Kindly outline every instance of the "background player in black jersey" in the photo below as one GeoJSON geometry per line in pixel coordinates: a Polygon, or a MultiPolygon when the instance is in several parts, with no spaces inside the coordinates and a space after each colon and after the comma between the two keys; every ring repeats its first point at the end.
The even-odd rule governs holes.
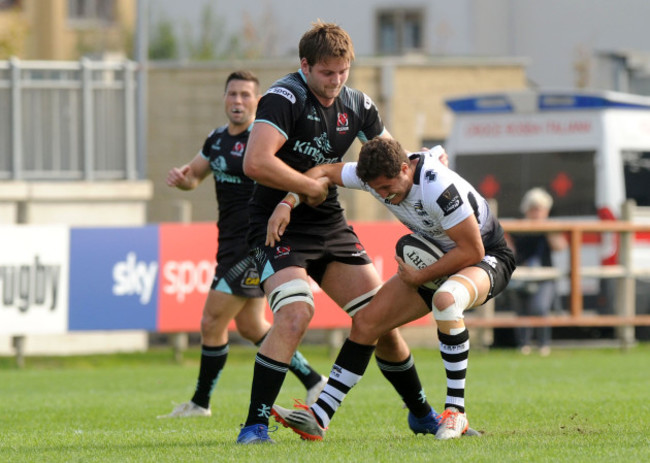
{"type": "MultiPolygon", "coordinates": [[[[300,69],[275,82],[260,101],[254,126],[251,133],[244,163],[245,172],[257,182],[250,205],[250,223],[249,240],[265,292],[274,315],[273,327],[261,346],[256,359],[248,415],[237,439],[239,443],[273,442],[268,436],[268,425],[272,407],[284,380],[292,353],[300,342],[313,315],[314,305],[308,275],[341,307],[352,316],[364,307],[381,286],[382,281],[358,238],[344,218],[335,187],[328,188],[327,182],[306,177],[303,172],[316,165],[339,162],[356,138],[366,141],[375,137],[390,137],[372,100],[362,92],[345,86],[355,53],[349,35],[336,24],[317,22],[302,37],[299,44],[300,69]],[[268,219],[287,191],[295,193],[284,205],[295,209],[291,223],[277,247],[264,246],[268,219]],[[297,203],[298,194],[320,205],[316,207],[297,203]]],[[[384,376],[391,382],[409,409],[408,422],[415,433],[435,433],[435,414],[426,400],[410,351],[397,330],[391,330],[379,339],[376,351],[377,362],[384,376]]],[[[354,382],[357,364],[348,365],[347,383],[354,382]]],[[[374,351],[374,346],[361,346],[367,358],[358,363],[368,362],[374,351]]]]}
{"type": "MultiPolygon", "coordinates": [[[[187,164],[178,168],[173,168],[168,172],[167,185],[184,190],[194,190],[212,171],[214,178],[219,211],[217,265],[213,282],[205,303],[201,323],[202,350],[199,374],[195,392],[191,400],[180,404],[169,414],[160,417],[211,416],[210,398],[228,354],[228,325],[234,317],[239,334],[259,346],[272,325],[264,317],[265,306],[264,295],[259,286],[259,277],[249,252],[245,237],[248,226],[248,214],[247,203],[252,193],[253,181],[244,175],[242,165],[246,145],[260,96],[258,78],[250,71],[237,71],[230,74],[226,81],[224,101],[228,124],[214,130],[206,140],[201,151],[187,164]]],[[[292,354],[289,368],[307,388],[307,402],[313,402],[327,380],[315,371],[298,351],[292,354]]]]}
{"type": "MultiPolygon", "coordinates": [[[[465,180],[446,166],[444,150],[439,146],[430,151],[407,155],[396,140],[373,139],[362,147],[358,162],[318,166],[307,173],[316,178],[327,178],[336,185],[367,190],[380,201],[408,228],[436,244],[445,253],[439,260],[421,269],[411,267],[398,257],[398,273],[386,282],[365,309],[354,318],[350,335],[336,360],[330,380],[317,401],[310,409],[289,410],[274,404],[273,411],[278,420],[305,438],[322,439],[326,428],[350,388],[341,388],[340,383],[345,381],[344,365],[366,358],[362,347],[371,347],[379,336],[388,331],[432,312],[436,321],[441,354],[447,377],[447,395],[436,438],[447,439],[459,437],[469,430],[465,410],[464,392],[469,350],[469,335],[463,320],[463,311],[483,304],[505,288],[515,267],[513,254],[507,246],[502,228],[490,211],[486,200],[465,180]],[[446,280],[435,290],[422,285],[441,278],[446,280]]],[[[283,236],[285,228],[290,219],[287,208],[278,205],[269,223],[266,243],[272,245],[283,236]]]]}

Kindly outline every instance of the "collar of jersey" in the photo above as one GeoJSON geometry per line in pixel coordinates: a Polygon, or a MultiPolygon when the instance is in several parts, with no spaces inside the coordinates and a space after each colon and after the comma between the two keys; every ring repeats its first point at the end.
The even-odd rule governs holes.
{"type": "Polygon", "coordinates": [[[413,176],[413,182],[416,186],[420,184],[420,177],[425,158],[424,153],[418,152],[417,153],[413,153],[409,155],[409,159],[412,160],[416,158],[419,158],[418,163],[415,169],[413,176]]]}

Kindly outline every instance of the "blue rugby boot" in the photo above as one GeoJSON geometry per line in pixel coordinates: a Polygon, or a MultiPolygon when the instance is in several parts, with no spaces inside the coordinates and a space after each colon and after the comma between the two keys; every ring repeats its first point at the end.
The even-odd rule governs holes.
{"type": "MultiPolygon", "coordinates": [[[[242,426],[237,441],[238,444],[264,444],[262,443],[276,444],[268,435],[269,430],[267,425],[259,424],[253,424],[246,427],[242,426]]],[[[270,430],[271,433],[277,430],[277,426],[270,430]]]]}
{"type": "Polygon", "coordinates": [[[408,418],[408,423],[411,430],[416,434],[436,434],[438,430],[439,423],[440,421],[437,414],[432,407],[428,414],[423,417],[418,418],[409,411],[408,418]]]}

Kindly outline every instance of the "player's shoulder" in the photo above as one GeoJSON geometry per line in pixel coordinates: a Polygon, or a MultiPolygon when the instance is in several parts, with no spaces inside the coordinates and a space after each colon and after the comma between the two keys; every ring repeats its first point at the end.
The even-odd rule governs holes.
{"type": "Polygon", "coordinates": [[[264,96],[273,95],[286,99],[292,104],[299,103],[305,101],[307,94],[306,86],[303,78],[299,71],[287,75],[274,82],[265,93],[264,96]]]}
{"type": "Polygon", "coordinates": [[[212,131],[209,136],[213,136],[222,135],[227,132],[228,125],[222,125],[212,130],[212,131]]]}
{"type": "Polygon", "coordinates": [[[436,178],[456,177],[458,175],[452,170],[447,165],[441,158],[445,153],[444,148],[438,145],[430,149],[425,149],[414,154],[421,157],[421,161],[422,169],[434,169],[438,174],[436,178]]]}
{"type": "Polygon", "coordinates": [[[339,95],[340,99],[345,106],[351,108],[356,113],[360,113],[363,111],[368,111],[375,107],[373,100],[366,94],[360,90],[345,86],[344,85],[339,95]]]}
{"type": "Polygon", "coordinates": [[[414,153],[409,156],[412,159],[417,157],[418,161],[414,176],[414,183],[427,192],[423,196],[434,199],[441,195],[454,182],[455,178],[449,169],[441,162],[436,154],[429,151],[423,151],[414,153]]]}
{"type": "Polygon", "coordinates": [[[224,134],[225,132],[227,135],[227,125],[223,125],[216,128],[211,131],[208,136],[206,140],[214,140],[218,138],[221,138],[224,134]]]}
{"type": "Polygon", "coordinates": [[[414,152],[409,154],[409,159],[413,160],[417,158],[418,162],[415,169],[415,173],[414,177],[416,182],[422,180],[423,178],[427,180],[427,183],[432,183],[438,180],[438,173],[444,165],[428,150],[414,152]]]}

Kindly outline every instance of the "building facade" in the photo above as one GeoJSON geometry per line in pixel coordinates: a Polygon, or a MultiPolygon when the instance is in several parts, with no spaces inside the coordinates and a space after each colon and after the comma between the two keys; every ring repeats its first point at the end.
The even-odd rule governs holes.
{"type": "Polygon", "coordinates": [[[83,56],[99,58],[107,56],[127,56],[131,53],[136,15],[136,0],[3,0],[0,4],[0,59],[7,59],[13,56],[25,60],[76,60],[83,56]]]}

